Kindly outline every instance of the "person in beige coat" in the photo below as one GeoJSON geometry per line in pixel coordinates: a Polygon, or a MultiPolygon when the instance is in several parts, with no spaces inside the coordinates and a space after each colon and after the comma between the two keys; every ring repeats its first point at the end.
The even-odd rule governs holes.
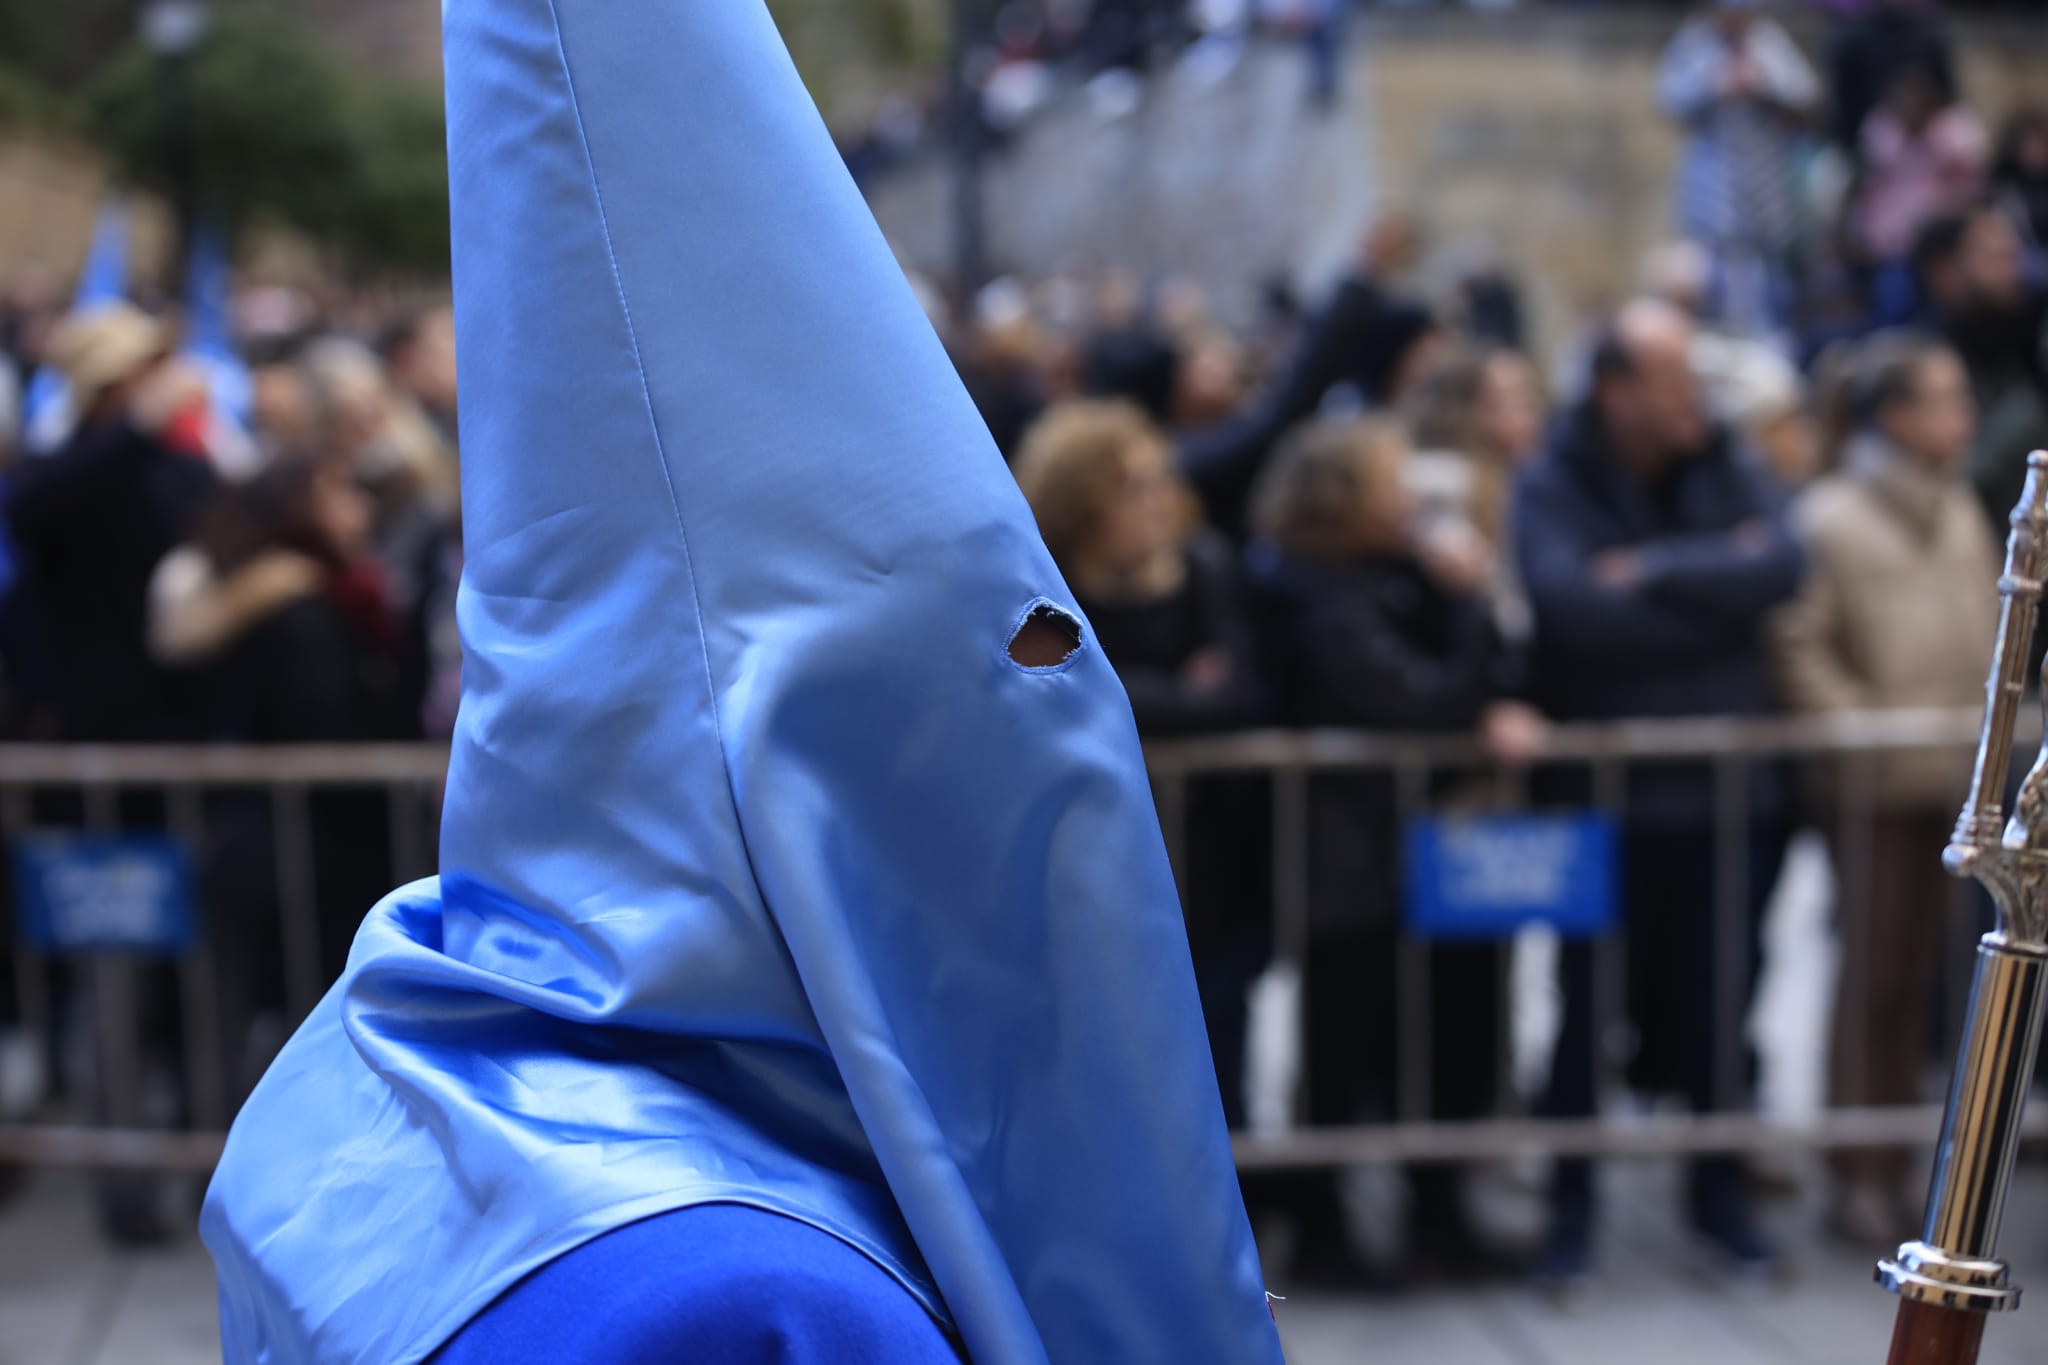
{"type": "MultiPolygon", "coordinates": [[[[1864,343],[1851,379],[1852,427],[1839,470],[1810,487],[1796,509],[1811,566],[1804,587],[1773,624],[1780,683],[1789,706],[1807,713],[1978,705],[1982,699],[1984,663],[1995,633],[1998,550],[1965,474],[1975,419],[1967,376],[1957,355],[1937,340],[1891,333],[1864,343]]],[[[1948,886],[1939,861],[1960,800],[1965,771],[1947,751],[1877,755],[1857,777],[1870,798],[1875,826],[1854,856],[1865,860],[1859,877],[1843,866],[1839,922],[1847,964],[1836,1012],[1833,1102],[1845,1106],[1917,1103],[1948,886]]],[[[1843,1235],[1871,1245],[1914,1221],[1905,1188],[1909,1156],[1902,1150],[1843,1153],[1834,1223],[1843,1235]]]]}

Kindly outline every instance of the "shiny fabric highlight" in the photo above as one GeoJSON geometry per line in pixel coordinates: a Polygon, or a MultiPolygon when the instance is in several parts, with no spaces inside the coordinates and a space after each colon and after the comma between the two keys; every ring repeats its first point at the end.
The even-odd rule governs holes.
{"type": "Polygon", "coordinates": [[[1127,703],[1091,639],[1056,669],[1021,669],[1006,654],[1011,631],[1039,598],[1078,617],[1017,492],[828,139],[759,0],[446,0],[446,28],[467,555],[460,606],[466,671],[437,878],[396,891],[364,923],[345,974],[287,1046],[237,1120],[201,1222],[220,1271],[224,1350],[229,1362],[410,1365],[528,1271],[594,1236],[655,1212],[709,1202],[750,1204],[803,1220],[863,1250],[954,1330],[977,1365],[1266,1365],[1280,1358],[1223,1128],[1176,903],[1127,703]]]}

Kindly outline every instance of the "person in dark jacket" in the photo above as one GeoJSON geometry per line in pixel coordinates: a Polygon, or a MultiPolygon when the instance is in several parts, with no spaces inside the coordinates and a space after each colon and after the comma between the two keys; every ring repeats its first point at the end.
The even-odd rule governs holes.
{"type": "Polygon", "coordinates": [[[1145,414],[1123,401],[1075,400],[1056,406],[1028,432],[1015,469],[1044,537],[1124,683],[1142,733],[1163,737],[1249,725],[1258,715],[1259,699],[1251,642],[1228,549],[1198,526],[1188,491],[1177,475],[1164,436],[1145,414]]]}
{"type": "Polygon", "coordinates": [[[2001,529],[2024,484],[2027,453],[2048,442],[2048,291],[2026,279],[2024,245],[2015,222],[2000,204],[1983,203],[1957,214],[1936,218],[1923,229],[1914,252],[1914,267],[1924,305],[1923,325],[1954,348],[1967,370],[1979,419],[1971,459],[1971,476],[1993,524],[2001,529]]]}
{"type": "MultiPolygon", "coordinates": [[[[203,515],[193,543],[167,557],[152,584],[150,641],[159,658],[184,670],[207,699],[205,734],[211,740],[248,744],[347,743],[390,738],[407,730],[392,704],[398,629],[380,570],[368,554],[373,511],[341,459],[288,454],[247,482],[224,490],[203,515]]],[[[299,875],[310,892],[312,943],[322,986],[339,973],[356,926],[389,883],[387,814],[382,793],[330,788],[310,794],[297,832],[278,825],[291,815],[268,797],[226,793],[213,809],[203,875],[225,984],[222,1018],[231,1058],[251,1066],[229,1082],[245,1085],[268,1058],[251,1054],[252,1020],[289,1004],[279,967],[293,938],[279,932],[283,916],[296,912],[281,896],[280,842],[296,836],[311,862],[299,875]]]]}
{"type": "Polygon", "coordinates": [[[388,693],[397,630],[381,568],[370,556],[371,505],[340,460],[290,456],[217,500],[203,519],[197,545],[218,585],[232,585],[242,572],[265,563],[295,562],[306,568],[305,591],[264,600],[237,619],[224,620],[211,665],[209,734],[216,739],[256,743],[345,742],[389,738],[397,721],[389,712],[388,693]]]}
{"type": "MultiPolygon", "coordinates": [[[[405,625],[397,703],[416,736],[437,671],[448,664],[429,647],[435,636],[453,633],[454,623],[437,574],[455,538],[458,511],[456,454],[428,409],[407,388],[396,383],[370,351],[342,338],[325,338],[306,349],[304,363],[318,390],[328,418],[326,436],[347,457],[350,474],[373,502],[372,545],[385,571],[388,596],[405,625]]],[[[452,377],[435,373],[452,361],[452,341],[446,355],[425,361],[415,386],[445,402],[453,395],[452,377]]]]}
{"type": "Polygon", "coordinates": [[[112,304],[67,317],[51,338],[48,358],[66,378],[78,420],[70,437],[53,456],[20,461],[10,473],[4,510],[21,577],[19,590],[36,670],[31,725],[42,737],[69,742],[148,742],[178,738],[183,725],[180,698],[165,672],[152,664],[144,645],[145,605],[150,577],[158,560],[184,537],[216,480],[204,459],[177,449],[168,435],[194,401],[204,403],[201,381],[171,357],[171,336],[156,320],[127,304],[112,304]]]}
{"type": "Polygon", "coordinates": [[[1002,280],[985,287],[976,297],[971,316],[965,319],[949,345],[958,372],[1005,460],[1013,460],[1029,427],[1043,413],[1048,401],[1045,360],[1050,347],[1032,314],[1028,295],[1015,281],[1002,280]]]}
{"type": "MultiPolygon", "coordinates": [[[[1557,719],[1760,714],[1775,708],[1765,620],[1798,589],[1803,559],[1767,478],[1708,417],[1689,360],[1693,330],[1684,315],[1660,302],[1638,301],[1623,308],[1595,350],[1590,396],[1561,425],[1548,452],[1525,474],[1518,491],[1515,538],[1536,625],[1531,695],[1557,719]]],[[[1715,975],[1716,856],[1714,775],[1698,764],[1630,769],[1620,871],[1628,960],[1628,1008],[1640,1038],[1630,1077],[1640,1089],[1681,1095],[1701,1112],[1740,1101],[1726,1091],[1726,1050],[1743,1044],[1717,1033],[1715,975]]],[[[1739,1268],[1763,1271],[1774,1259],[1751,1217],[1745,1167],[1733,1156],[1715,1156],[1693,1163],[1689,1212],[1694,1229],[1739,1268]]],[[[1563,961],[1565,1014],[1545,1108],[1555,1117],[1593,1114],[1596,1082],[1592,948],[1568,944],[1563,961]]],[[[1782,854],[1785,797],[1773,768],[1747,772],[1746,883],[1730,892],[1747,909],[1750,944],[1782,854]]],[[[1562,1283],[1590,1270],[1595,1210],[1590,1162],[1559,1161],[1552,1189],[1552,1226],[1541,1272],[1562,1283]]]]}
{"type": "MultiPolygon", "coordinates": [[[[1317,422],[1288,438],[1261,482],[1254,508],[1260,539],[1251,549],[1287,721],[1295,725],[1405,732],[1477,731],[1500,760],[1526,760],[1540,741],[1542,720],[1512,697],[1517,664],[1494,618],[1491,567],[1473,537],[1441,542],[1426,537],[1409,484],[1407,437],[1391,420],[1317,422]]],[[[1317,779],[1309,807],[1310,947],[1305,970],[1309,1115],[1318,1125],[1393,1118],[1402,1080],[1395,1062],[1400,811],[1390,779],[1379,774],[1317,779]]],[[[1500,954],[1495,946],[1434,947],[1427,952],[1431,1007],[1430,1118],[1467,1120],[1487,1113],[1496,1092],[1500,954]]],[[[1468,1274],[1499,1263],[1469,1222],[1460,1168],[1430,1165],[1409,1172],[1408,1265],[1468,1274]]],[[[1325,1281],[1355,1274],[1333,1175],[1262,1182],[1259,1187],[1297,1224],[1296,1276],[1325,1281]]]]}
{"type": "MultiPolygon", "coordinates": [[[[1216,534],[1198,529],[1192,496],[1176,474],[1164,435],[1138,408],[1125,401],[1081,400],[1055,406],[1027,433],[1014,467],[1045,540],[1130,699],[1139,735],[1149,740],[1246,728],[1262,718],[1264,703],[1253,638],[1230,548],[1216,534]]],[[[1244,1062],[1247,992],[1270,953],[1264,870],[1265,802],[1261,783],[1234,779],[1198,783],[1189,794],[1185,829],[1167,832],[1186,851],[1183,892],[1190,941],[1227,1119],[1235,1129],[1245,1121],[1244,1062]]]]}
{"type": "MultiPolygon", "coordinates": [[[[156,560],[182,537],[214,482],[213,471],[189,436],[206,401],[202,378],[172,356],[172,335],[156,319],[123,302],[71,313],[51,333],[42,359],[65,380],[74,426],[55,454],[22,459],[9,471],[3,510],[20,577],[10,609],[16,634],[11,649],[29,737],[62,742],[138,743],[177,740],[189,732],[189,700],[168,672],[153,665],[144,647],[144,613],[149,579],[156,560]]],[[[167,1042],[176,1032],[168,972],[144,971],[137,976],[130,1004],[145,1025],[140,1067],[149,1082],[136,1088],[153,1102],[177,1094],[176,1066],[167,1042]]],[[[117,1242],[133,1245],[158,1241],[168,1234],[156,1186],[146,1177],[109,1173],[96,1186],[102,1228],[117,1242]]],[[[115,815],[126,827],[161,828],[164,810],[158,793],[121,792],[115,815]]],[[[64,825],[80,817],[70,793],[43,793],[33,806],[37,821],[64,825]]],[[[77,1005],[91,1018],[89,998],[77,1005]]]]}
{"type": "Polygon", "coordinates": [[[1229,419],[1175,433],[1183,471],[1201,498],[1209,521],[1236,539],[1247,537],[1252,489],[1281,438],[1340,391],[1351,409],[1396,407],[1429,369],[1446,344],[1443,330],[1429,309],[1399,293],[1392,283],[1415,253],[1415,230],[1404,217],[1392,215],[1374,224],[1362,244],[1357,265],[1338,285],[1320,312],[1310,319],[1278,374],[1250,404],[1229,419]]]}

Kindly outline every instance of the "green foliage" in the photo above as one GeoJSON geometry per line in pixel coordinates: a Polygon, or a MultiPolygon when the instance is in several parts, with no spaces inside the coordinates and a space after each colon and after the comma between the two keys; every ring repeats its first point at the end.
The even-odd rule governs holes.
{"type": "Polygon", "coordinates": [[[237,228],[259,219],[277,220],[350,251],[366,264],[444,270],[447,256],[445,139],[439,101],[431,94],[386,87],[347,69],[296,23],[271,13],[232,11],[219,14],[176,85],[155,57],[136,46],[119,55],[90,86],[86,102],[88,130],[130,181],[169,193],[174,165],[172,130],[181,116],[190,130],[195,207],[237,228]]]}
{"type": "Polygon", "coordinates": [[[98,69],[106,53],[116,50],[136,32],[141,0],[0,0],[0,54],[8,66],[49,90],[72,89],[98,69]]]}
{"type": "Polygon", "coordinates": [[[46,87],[12,67],[0,65],[0,129],[27,130],[41,132],[66,130],[72,113],[57,96],[46,87]]]}
{"type": "Polygon", "coordinates": [[[942,69],[949,30],[949,0],[768,0],[769,7],[813,96],[830,116],[870,102],[878,92],[901,84],[908,77],[942,69]]]}
{"type": "Polygon", "coordinates": [[[159,60],[138,45],[127,48],[91,86],[87,95],[88,130],[131,180],[164,192],[173,173],[172,126],[181,106],[191,135],[193,187],[199,208],[238,224],[267,211],[317,233],[332,232],[339,222],[356,151],[343,112],[349,93],[341,70],[290,27],[268,17],[236,16],[220,19],[188,62],[182,81],[170,85],[159,60]]]}
{"type": "MultiPolygon", "coordinates": [[[[193,184],[197,207],[236,228],[261,220],[277,220],[344,250],[364,265],[423,271],[445,270],[448,252],[445,127],[438,94],[405,88],[345,66],[283,5],[221,6],[183,74],[183,116],[191,133],[193,184]]],[[[79,117],[86,131],[130,182],[167,194],[174,162],[164,68],[133,41],[141,0],[0,0],[0,33],[7,35],[7,66],[0,66],[0,126],[62,127],[71,107],[50,92],[86,83],[79,117]]],[[[949,0],[769,0],[814,96],[830,111],[859,118],[882,92],[944,65],[949,0]]]]}
{"type": "Polygon", "coordinates": [[[361,154],[359,187],[342,238],[365,259],[408,270],[441,272],[448,268],[450,245],[445,113],[439,93],[413,90],[382,91],[357,112],[361,154]]]}

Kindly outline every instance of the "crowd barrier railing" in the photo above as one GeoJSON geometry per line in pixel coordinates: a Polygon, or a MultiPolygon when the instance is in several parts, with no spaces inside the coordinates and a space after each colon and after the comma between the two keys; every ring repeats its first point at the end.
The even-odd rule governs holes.
{"type": "MultiPolygon", "coordinates": [[[[1979,713],[1967,708],[1798,717],[1649,720],[1554,726],[1536,766],[1507,772],[1492,765],[1471,738],[1325,731],[1262,731],[1151,744],[1146,752],[1170,859],[1186,879],[1191,794],[1201,782],[1256,777],[1268,784],[1273,961],[1298,973],[1317,946],[1311,920],[1310,811],[1317,780],[1356,774],[1386,778],[1397,821],[1431,814],[1433,784],[1447,775],[1485,775],[1499,810],[1542,805],[1543,774],[1575,774],[1580,803],[1626,822],[1632,776],[1645,765],[1698,764],[1710,777],[1714,896],[1716,1099],[1713,1113],[1531,1118],[1504,1088],[1494,1118],[1432,1120],[1428,940],[1402,931],[1394,941],[1397,1101],[1387,1122],[1308,1126],[1301,1094],[1319,1079],[1305,1073],[1283,1118],[1237,1136],[1238,1161],[1245,1169],[1498,1159],[1537,1155],[1635,1155],[1904,1145],[1931,1142],[1940,1128],[1939,1105],[1827,1110],[1801,1118],[1767,1118],[1745,1109],[1742,1034],[1751,966],[1745,883],[1751,770],[1760,758],[1830,767],[1836,778],[1826,834],[1835,853],[1838,904],[1853,907],[1865,895],[1873,817],[1870,771],[1884,755],[1915,751],[1953,753],[1959,791],[1977,738],[1979,713]]],[[[150,747],[0,745],[0,844],[52,826],[109,831],[155,825],[195,851],[207,847],[215,795],[266,804],[283,997],[290,1016],[303,1016],[325,988],[315,915],[314,796],[341,789],[383,793],[392,886],[434,871],[434,825],[448,754],[437,745],[150,747]]],[[[16,1013],[43,1055],[89,1053],[63,1097],[24,1118],[0,1119],[0,1162],[124,1169],[207,1170],[218,1157],[236,1086],[221,1020],[218,945],[203,931],[155,967],[126,953],[80,953],[58,960],[17,933],[10,950],[16,1013]],[[137,1006],[144,972],[175,981],[179,1122],[164,1124],[143,1101],[149,1025],[137,1006]]],[[[1621,1064],[1607,1043],[1621,1014],[1623,963],[1616,934],[1595,939],[1597,1071],[1608,1094],[1621,1084],[1621,1064]]],[[[1949,920],[1960,964],[1974,935],[1968,889],[1957,883],[1948,904],[1925,907],[1949,920]]],[[[1841,966],[1838,990],[1861,990],[1864,967],[1851,952],[1841,966]]],[[[1296,1057],[1308,1056],[1298,995],[1291,1026],[1296,1057]]]]}
{"type": "MultiPolygon", "coordinates": [[[[217,1160],[239,1091],[251,1077],[224,1025],[221,936],[208,932],[208,905],[197,906],[198,932],[168,947],[105,947],[54,954],[25,932],[22,881],[18,876],[9,956],[15,1010],[56,1099],[43,1101],[27,1119],[0,1119],[0,1162],[109,1168],[207,1170],[217,1160]],[[167,1069],[179,1121],[173,1127],[160,1117],[167,1069]],[[158,1046],[169,1032],[179,1044],[166,1068],[158,1046]]],[[[434,872],[438,799],[449,759],[446,747],[422,744],[280,746],[108,746],[0,745],[0,844],[11,856],[27,835],[169,833],[198,865],[219,830],[221,800],[233,800],[240,814],[260,810],[278,951],[274,967],[285,1014],[293,1021],[309,1012],[327,985],[317,920],[316,799],[337,790],[381,794],[390,887],[434,872]]]]}
{"type": "MultiPolygon", "coordinates": [[[[1393,948],[1398,1096],[1391,1121],[1315,1128],[1301,1121],[1313,1075],[1303,1075],[1281,1121],[1237,1136],[1238,1164],[1247,1168],[1474,1161],[1539,1156],[1655,1155],[1931,1144],[1940,1129],[1941,1105],[1829,1109],[1797,1117],[1768,1117],[1746,1110],[1748,1053],[1744,1035],[1753,963],[1747,892],[1749,785],[1757,759],[1832,770],[1825,833],[1836,872],[1835,905],[1853,910],[1867,898],[1873,819],[1872,772],[1884,756],[1919,752],[1953,754],[1958,805],[1980,732],[1977,708],[1926,708],[1810,716],[1700,717],[1554,725],[1534,766],[1509,772],[1497,768],[1470,735],[1402,735],[1339,731],[1260,731],[1154,744],[1146,751],[1170,856],[1184,885],[1188,867],[1190,790],[1197,782],[1227,777],[1261,778],[1270,783],[1273,958],[1297,979],[1312,953],[1309,817],[1314,781],[1347,775],[1387,778],[1398,823],[1429,814],[1432,782],[1450,775],[1491,775],[1508,809],[1529,809],[1533,776],[1577,770],[1581,802],[1625,825],[1630,816],[1630,777],[1640,768],[1680,762],[1705,768],[1711,788],[1712,865],[1699,871],[1714,882],[1714,1110],[1705,1114],[1631,1113],[1604,1104],[1597,1119],[1518,1116],[1501,1066],[1498,1117],[1448,1122],[1431,1121],[1428,941],[1404,932],[1393,948]]],[[[1621,1089],[1624,1064],[1613,1041],[1624,1014],[1624,963],[1618,934],[1595,940],[1595,1067],[1603,1097],[1621,1089]]],[[[1979,930],[1971,887],[1954,881],[1945,902],[1924,911],[1945,918],[1946,976],[1960,986],[1979,930]]],[[[1852,994],[1866,989],[1867,970],[1848,934],[1836,990],[1852,994]]],[[[2030,706],[2018,740],[2030,751],[2014,768],[2023,773],[2040,736],[2039,718],[2030,706]]],[[[1308,1056],[1301,999],[1295,994],[1290,1029],[1293,1056],[1308,1056]]],[[[1961,996],[1951,989],[1943,1031],[1951,1045],[1961,1029],[1961,996]]],[[[1831,1046],[1857,1057],[1867,1041],[1853,1035],[1830,1039],[1831,1046]]],[[[2036,1111],[2029,1135],[2048,1137],[2048,1114],[2036,1111]]],[[[1795,807],[1794,824],[1818,812],[1795,807]]]]}

